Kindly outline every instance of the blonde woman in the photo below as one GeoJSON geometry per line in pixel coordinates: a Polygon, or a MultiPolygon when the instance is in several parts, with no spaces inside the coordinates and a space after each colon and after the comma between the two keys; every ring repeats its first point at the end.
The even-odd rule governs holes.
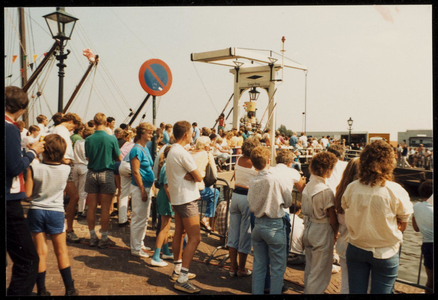
{"type": "MultiPolygon", "coordinates": [[[[196,140],[195,149],[191,153],[201,174],[202,178],[204,178],[206,174],[206,168],[210,162],[213,172],[217,177],[216,165],[214,161],[214,158],[211,152],[207,152],[210,150],[210,138],[205,136],[201,136],[196,140]]],[[[210,187],[206,187],[203,181],[197,183],[198,188],[201,196],[201,201],[207,201],[207,204],[205,213],[201,220],[201,226],[205,227],[206,229],[211,230],[210,224],[213,224],[214,210],[216,206],[219,195],[219,192],[211,186],[210,187]]]]}
{"type": "Polygon", "coordinates": [[[130,243],[132,255],[142,257],[150,257],[145,251],[150,250],[150,248],[146,248],[144,244],[144,240],[146,233],[148,217],[149,217],[151,205],[151,188],[154,182],[155,178],[152,168],[153,164],[153,160],[147,147],[146,146],[147,142],[151,140],[153,133],[156,129],[152,124],[146,122],[139,124],[136,129],[135,145],[134,146],[129,153],[129,158],[131,165],[132,174],[131,189],[132,196],[131,233],[131,238],[130,243]]]}

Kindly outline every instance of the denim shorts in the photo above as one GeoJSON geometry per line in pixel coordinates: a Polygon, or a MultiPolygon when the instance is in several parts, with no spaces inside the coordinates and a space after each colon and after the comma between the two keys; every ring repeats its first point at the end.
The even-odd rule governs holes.
{"type": "Polygon", "coordinates": [[[114,194],[116,191],[116,187],[114,179],[114,170],[108,170],[97,172],[92,170],[88,170],[85,185],[85,192],[92,194],[114,194]]]}
{"type": "Polygon", "coordinates": [[[431,243],[423,243],[421,248],[424,256],[424,266],[429,269],[431,269],[433,270],[433,248],[433,242],[431,243]]]}
{"type": "Polygon", "coordinates": [[[65,216],[64,212],[44,210],[40,209],[29,209],[27,217],[29,227],[30,231],[35,233],[44,232],[47,234],[59,234],[65,232],[65,216]]]}

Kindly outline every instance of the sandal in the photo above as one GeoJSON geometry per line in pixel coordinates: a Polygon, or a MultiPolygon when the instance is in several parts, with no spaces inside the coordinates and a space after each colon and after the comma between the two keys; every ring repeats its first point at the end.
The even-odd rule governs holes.
{"type": "Polygon", "coordinates": [[[237,271],[229,271],[230,278],[231,277],[236,277],[237,275],[237,271]]]}
{"type": "Polygon", "coordinates": [[[247,268],[245,273],[240,273],[242,272],[237,271],[237,277],[246,277],[251,275],[252,273],[252,271],[248,269],[247,268]]]}
{"type": "Polygon", "coordinates": [[[205,217],[203,218],[202,218],[200,223],[201,225],[202,226],[208,230],[211,231],[212,229],[210,226],[208,221],[204,219],[206,218],[205,217]]]}

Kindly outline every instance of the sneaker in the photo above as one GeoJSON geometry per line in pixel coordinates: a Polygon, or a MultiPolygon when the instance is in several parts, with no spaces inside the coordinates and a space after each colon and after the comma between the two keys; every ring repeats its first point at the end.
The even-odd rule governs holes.
{"type": "Polygon", "coordinates": [[[90,239],[89,247],[90,245],[90,247],[94,247],[98,246],[99,242],[99,238],[98,240],[97,236],[93,238],[92,236],[90,239]]]}
{"type": "Polygon", "coordinates": [[[168,265],[168,263],[162,260],[159,262],[158,262],[153,259],[151,261],[151,265],[157,267],[164,267],[168,265]]]}
{"type": "Polygon", "coordinates": [[[45,289],[47,288],[45,287],[43,288],[39,290],[38,289],[37,295],[40,296],[51,296],[51,293],[45,289]]]}
{"type": "Polygon", "coordinates": [[[73,232],[75,231],[71,231],[66,233],[66,237],[67,241],[75,243],[79,243],[80,242],[80,238],[73,232]]]}
{"type": "Polygon", "coordinates": [[[124,227],[128,225],[129,225],[129,221],[127,221],[123,223],[119,223],[118,226],[120,227],[124,227]]]}
{"type": "Polygon", "coordinates": [[[78,296],[79,294],[78,290],[76,289],[75,289],[74,285],[74,281],[72,281],[72,283],[70,286],[66,286],[66,291],[65,296],[78,296]]]}
{"type": "Polygon", "coordinates": [[[199,293],[201,290],[188,281],[181,283],[180,284],[177,280],[174,285],[174,288],[181,291],[192,294],[199,293]]]}
{"type": "Polygon", "coordinates": [[[142,257],[147,258],[150,256],[145,252],[142,250],[137,251],[133,250],[131,250],[131,254],[134,256],[142,257]]]}
{"type": "Polygon", "coordinates": [[[173,260],[174,259],[174,255],[172,254],[168,255],[164,254],[162,254],[161,258],[164,259],[173,260]]]}
{"type": "Polygon", "coordinates": [[[102,248],[101,249],[110,247],[114,247],[116,244],[116,243],[108,238],[106,238],[108,239],[104,241],[102,240],[99,241],[98,248],[102,248]]]}
{"type": "MultiPolygon", "coordinates": [[[[176,282],[179,277],[180,274],[177,274],[174,270],[171,276],[170,281],[175,282],[176,282]]],[[[195,278],[196,276],[196,274],[192,273],[188,273],[188,279],[191,280],[195,278]]]]}
{"type": "Polygon", "coordinates": [[[146,251],[150,251],[153,249],[149,248],[151,247],[141,246],[141,249],[146,252],[146,251]]]}

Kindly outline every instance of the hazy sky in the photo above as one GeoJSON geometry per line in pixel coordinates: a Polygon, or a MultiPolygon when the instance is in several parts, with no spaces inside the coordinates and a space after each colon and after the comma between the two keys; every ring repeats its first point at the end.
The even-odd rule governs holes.
{"type": "MultiPolygon", "coordinates": [[[[148,59],[158,58],[168,63],[173,75],[173,84],[169,92],[160,98],[158,103],[157,122],[173,123],[179,120],[197,121],[199,126],[211,127],[233,92],[233,76],[227,67],[190,61],[190,54],[233,47],[272,50],[280,53],[282,36],[286,37],[285,56],[308,67],[307,98],[307,131],[346,131],[349,116],[354,120],[353,131],[367,131],[371,133],[391,133],[391,140],[397,140],[397,132],[409,129],[432,129],[432,7],[427,5],[359,6],[178,7],[66,7],[66,11],[80,19],[66,48],[72,51],[66,61],[64,103],[66,103],[88,66],[88,61],[82,54],[82,49],[89,48],[101,57],[96,74],[92,73],[70,110],[89,121],[97,111],[115,117],[118,125],[129,115],[129,108],[135,110],[146,95],[138,80],[139,67],[148,59]]],[[[283,124],[289,129],[301,132],[304,107],[305,83],[304,71],[285,69],[283,81],[276,92],[277,108],[277,127],[283,124]]],[[[27,21],[32,20],[27,26],[28,63],[36,53],[39,60],[54,42],[42,15],[55,11],[55,7],[26,8],[27,21]]],[[[5,76],[14,75],[5,79],[5,85],[20,85],[19,61],[12,62],[12,55],[19,54],[17,35],[17,8],[7,8],[4,13],[5,31],[5,76]]],[[[48,76],[43,93],[53,113],[57,110],[58,81],[55,64],[48,76]]],[[[51,115],[44,99],[40,98],[33,107],[35,114],[51,115]]],[[[262,90],[258,105],[258,117],[262,115],[268,101],[266,92],[262,90]]],[[[151,100],[147,105],[146,121],[152,122],[151,100]]],[[[241,100],[241,105],[249,99],[246,91],[241,100]]]]}

